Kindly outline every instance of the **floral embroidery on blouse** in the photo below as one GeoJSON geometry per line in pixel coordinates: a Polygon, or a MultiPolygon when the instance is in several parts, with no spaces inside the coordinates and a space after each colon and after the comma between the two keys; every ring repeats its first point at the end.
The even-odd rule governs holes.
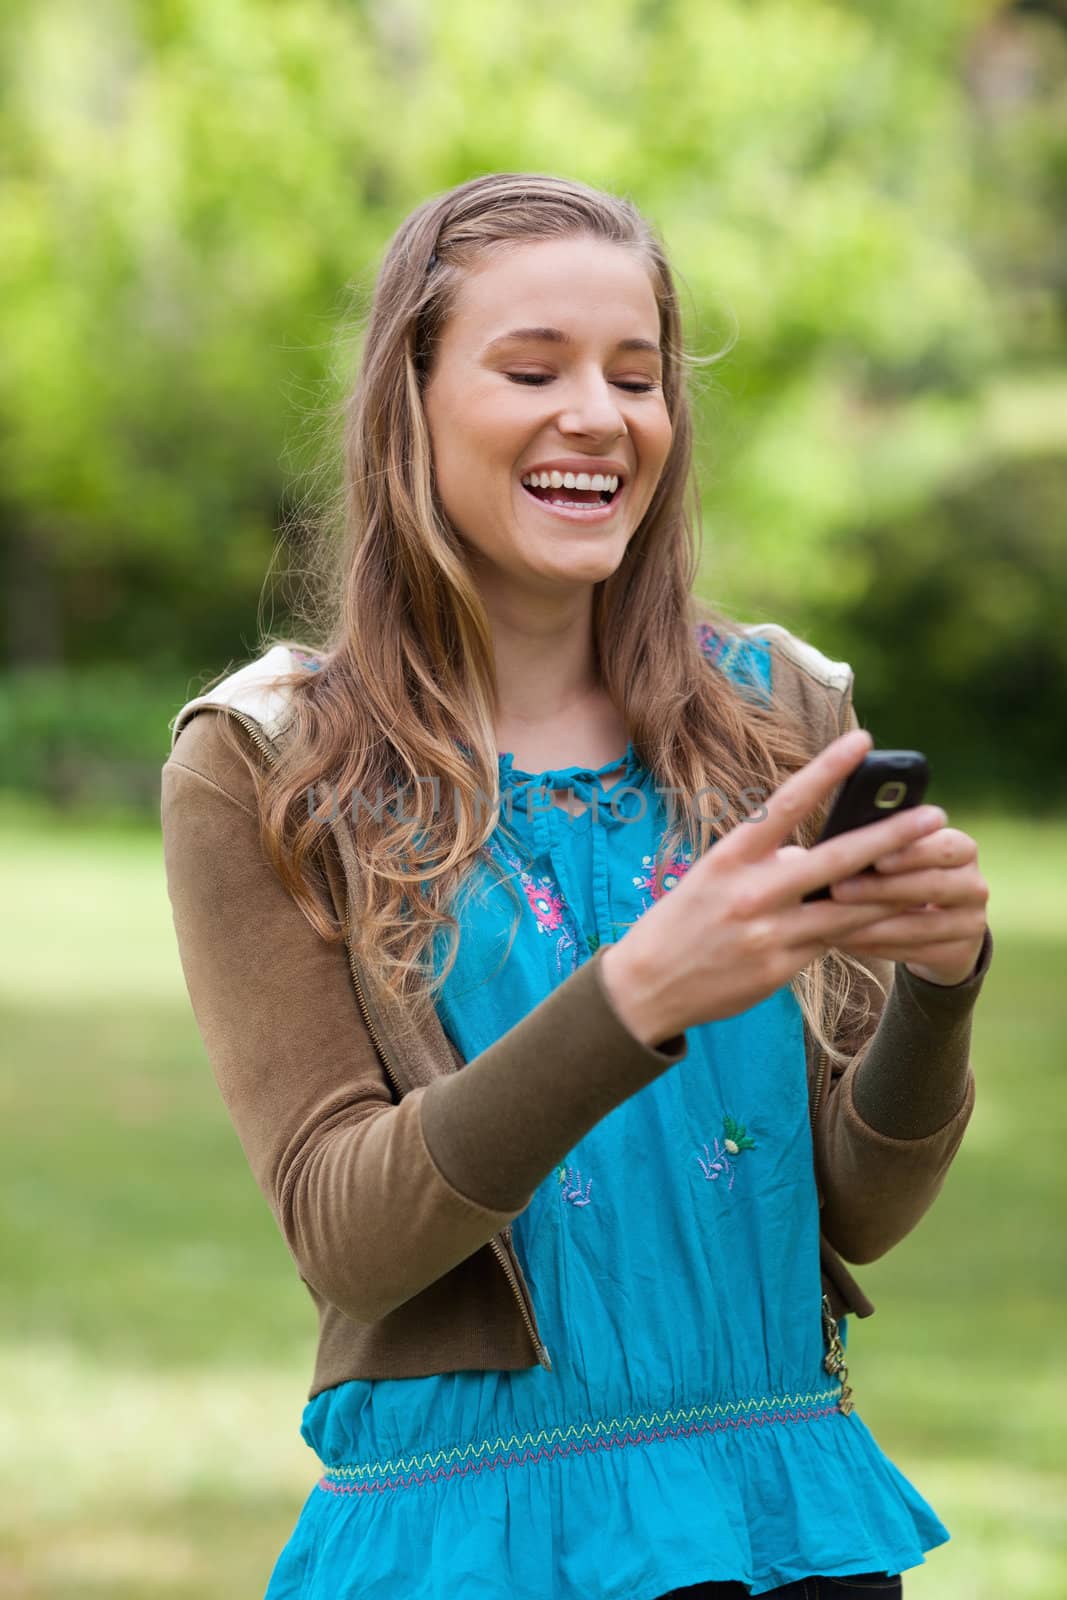
{"type": "Polygon", "coordinates": [[[527,903],[535,918],[539,932],[554,940],[557,970],[562,977],[564,956],[570,953],[570,970],[576,970],[578,942],[575,936],[576,926],[571,910],[552,877],[547,874],[534,875],[526,870],[520,861],[498,842],[494,849],[516,873],[527,903]]]}
{"type": "Polygon", "coordinates": [[[557,1180],[560,1187],[561,1199],[575,1206],[581,1207],[590,1204],[590,1194],[593,1178],[589,1178],[583,1194],[580,1172],[563,1165],[557,1171],[557,1180]]]}
{"type": "Polygon", "coordinates": [[[632,880],[635,888],[649,893],[642,893],[642,908],[646,910],[679,882],[692,864],[692,851],[690,846],[683,842],[676,851],[656,872],[655,855],[647,854],[642,857],[641,864],[644,869],[643,876],[635,875],[632,880]]]}
{"type": "Polygon", "coordinates": [[[744,1126],[739,1124],[727,1114],[723,1119],[723,1134],[722,1143],[717,1137],[713,1139],[714,1155],[710,1153],[707,1144],[703,1145],[705,1159],[697,1156],[706,1180],[715,1181],[728,1175],[727,1191],[732,1190],[736,1174],[735,1165],[742,1152],[755,1149],[756,1145],[744,1126]]]}
{"type": "Polygon", "coordinates": [[[724,640],[710,624],[706,623],[697,624],[695,632],[700,649],[707,659],[712,660],[722,648],[724,640]]]}
{"type": "Polygon", "coordinates": [[[732,679],[746,698],[751,698],[751,692],[755,691],[756,698],[765,702],[769,700],[771,688],[771,672],[765,641],[718,633],[709,623],[696,625],[695,632],[698,644],[706,660],[732,679]]]}

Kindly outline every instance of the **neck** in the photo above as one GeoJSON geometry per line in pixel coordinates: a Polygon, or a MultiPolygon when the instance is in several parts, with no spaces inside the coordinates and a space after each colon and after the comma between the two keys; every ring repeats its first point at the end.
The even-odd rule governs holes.
{"type": "Polygon", "coordinates": [[[557,605],[535,608],[525,604],[487,605],[493,638],[497,685],[497,720],[509,725],[536,727],[556,722],[583,708],[592,698],[602,693],[595,661],[591,621],[591,587],[578,596],[568,595],[557,605]]]}

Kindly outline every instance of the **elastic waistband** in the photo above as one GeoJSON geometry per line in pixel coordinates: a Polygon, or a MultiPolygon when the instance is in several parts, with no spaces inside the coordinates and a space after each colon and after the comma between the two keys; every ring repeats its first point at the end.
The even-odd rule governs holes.
{"type": "Polygon", "coordinates": [[[762,1396],[738,1401],[625,1416],[549,1428],[401,1457],[327,1466],[317,1486],[330,1493],[344,1495],[393,1492],[451,1478],[554,1459],[591,1450],[616,1449],[669,1438],[797,1424],[839,1415],[840,1387],[836,1386],[811,1393],[781,1396],[762,1396]]]}

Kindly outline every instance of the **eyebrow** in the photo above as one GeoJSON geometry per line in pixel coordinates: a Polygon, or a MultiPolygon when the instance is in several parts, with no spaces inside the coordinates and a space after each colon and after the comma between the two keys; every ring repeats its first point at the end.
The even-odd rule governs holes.
{"type": "MultiPolygon", "coordinates": [[[[530,327],[514,329],[491,340],[485,348],[485,354],[505,343],[522,340],[530,342],[545,342],[562,345],[568,345],[574,342],[563,330],[551,327],[530,327]]],[[[646,352],[662,356],[661,346],[653,341],[637,337],[632,337],[619,340],[615,348],[619,350],[646,352]]]]}

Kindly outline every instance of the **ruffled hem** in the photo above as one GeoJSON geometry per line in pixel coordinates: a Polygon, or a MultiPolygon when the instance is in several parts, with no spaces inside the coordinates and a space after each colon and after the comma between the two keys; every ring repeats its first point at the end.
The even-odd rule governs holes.
{"type": "Polygon", "coordinates": [[[931,1508],[880,1450],[860,1418],[829,1413],[671,1432],[663,1437],[655,1430],[485,1458],[411,1481],[359,1480],[338,1472],[319,1480],[277,1565],[265,1600],[429,1600],[587,1600],[654,1600],[671,1589],[706,1581],[740,1580],[754,1596],[810,1575],[907,1570],[950,1536],[931,1508]]]}

